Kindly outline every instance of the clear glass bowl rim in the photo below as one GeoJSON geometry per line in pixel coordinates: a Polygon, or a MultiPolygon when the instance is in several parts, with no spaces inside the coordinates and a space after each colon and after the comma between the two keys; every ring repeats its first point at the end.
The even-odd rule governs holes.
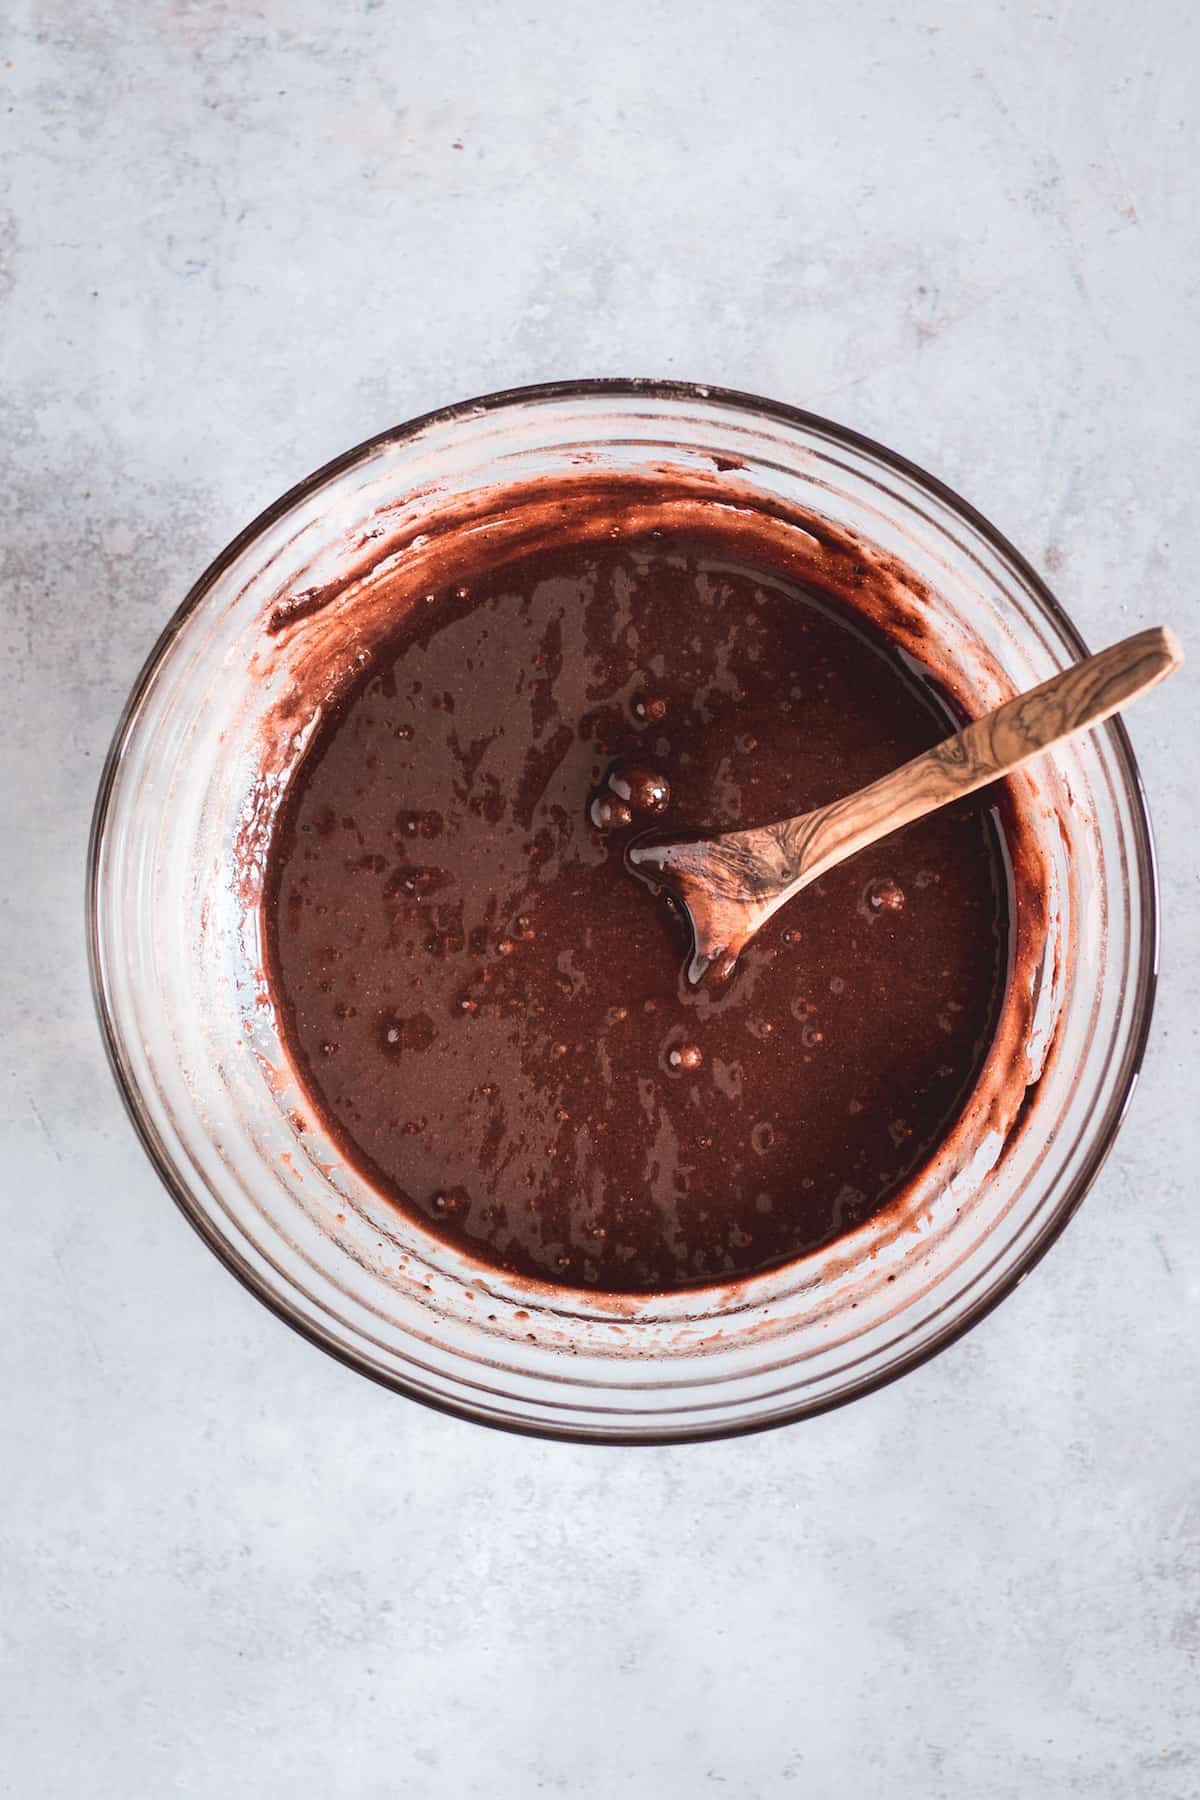
{"type": "Polygon", "coordinates": [[[1089,1192],[1117,1136],[1138,1079],[1152,1020],[1159,963],[1159,892],[1153,836],[1143,785],[1128,734],[1119,717],[1107,722],[1135,825],[1136,842],[1130,848],[1140,890],[1142,921],[1137,951],[1141,977],[1117,1092],[1092,1138],[1083,1167],[1051,1216],[1004,1277],[918,1348],[834,1395],[765,1417],[654,1434],[641,1429],[589,1438],[586,1433],[561,1431],[541,1422],[499,1419],[415,1390],[403,1380],[376,1369],[291,1308],[218,1232],[168,1156],[122,1060],[120,1031],[103,979],[99,928],[98,877],[109,804],[125,740],[156,670],[180,631],[226,568],[276,521],[327,481],[347,471],[385,445],[401,443],[428,427],[524,404],[594,398],[698,401],[799,427],[866,456],[923,488],[977,531],[1017,572],[1079,658],[1090,652],[1074,622],[1025,556],[970,501],[919,465],[864,434],[800,407],[716,384],[645,378],[604,377],[571,379],[499,390],[428,411],[369,437],[312,472],[262,511],[218,553],[190,589],[158,636],[123,705],[102,769],[89,834],[86,880],[87,951],[92,994],[108,1061],[127,1114],[150,1161],[180,1211],[222,1264],[275,1316],[344,1366],[434,1410],[518,1435],[561,1441],[650,1446],[721,1439],[757,1433],[836,1409],[888,1384],[932,1359],[973,1328],[1015,1289],[1057,1240],[1089,1192]]]}

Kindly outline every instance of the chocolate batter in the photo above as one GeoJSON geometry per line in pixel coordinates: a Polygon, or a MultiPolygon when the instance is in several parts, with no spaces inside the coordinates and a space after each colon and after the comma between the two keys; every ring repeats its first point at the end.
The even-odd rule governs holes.
{"type": "Polygon", "coordinates": [[[322,723],[287,798],[271,842],[265,907],[268,971],[288,1045],[326,1132],[393,1201],[484,1261],[559,1284],[638,1292],[728,1280],[792,1259],[845,1233],[879,1210],[940,1142],[978,1077],[996,1022],[1009,967],[1010,884],[994,803],[986,794],[910,827],[825,877],[765,927],[723,992],[691,991],[681,975],[689,944],[682,919],[624,870],[623,849],[639,829],[729,828],[816,807],[870,781],[942,738],[956,723],[924,673],[862,619],[718,536],[651,533],[626,541],[543,548],[412,607],[367,674],[322,723]]]}

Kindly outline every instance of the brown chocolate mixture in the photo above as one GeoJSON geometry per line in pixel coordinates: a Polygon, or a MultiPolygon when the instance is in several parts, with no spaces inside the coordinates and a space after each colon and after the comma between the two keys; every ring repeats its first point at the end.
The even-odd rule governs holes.
{"type": "Polygon", "coordinates": [[[1010,897],[1003,838],[987,794],[911,827],[825,877],[767,925],[722,993],[691,992],[681,975],[688,947],[683,921],[623,869],[623,850],[635,831],[753,824],[832,801],[934,743],[955,724],[928,678],[859,617],[814,595],[782,568],[751,562],[716,532],[544,548],[415,606],[365,677],[322,724],[290,791],[271,843],[265,908],[269,975],[288,1044],[325,1130],[384,1193],[484,1261],[555,1283],[637,1292],[731,1279],[789,1260],[845,1233],[883,1206],[940,1142],[978,1077],[994,1030],[1008,972],[1010,897]]]}

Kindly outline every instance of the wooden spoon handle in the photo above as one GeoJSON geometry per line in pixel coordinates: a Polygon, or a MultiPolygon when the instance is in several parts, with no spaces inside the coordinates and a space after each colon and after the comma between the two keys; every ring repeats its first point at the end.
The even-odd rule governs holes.
{"type": "Polygon", "coordinates": [[[806,884],[829,868],[895,830],[995,780],[1077,732],[1099,723],[1165,678],[1183,661],[1181,647],[1170,628],[1156,627],[1138,633],[1068,669],[972,723],[952,737],[863,790],[794,822],[799,829],[789,849],[796,856],[796,874],[806,884]]]}

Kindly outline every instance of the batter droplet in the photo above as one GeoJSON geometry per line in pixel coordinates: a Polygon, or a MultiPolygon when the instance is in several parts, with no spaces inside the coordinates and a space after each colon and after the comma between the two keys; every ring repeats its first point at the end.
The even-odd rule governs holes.
{"type": "Polygon", "coordinates": [[[607,778],[607,787],[636,814],[657,815],[665,811],[670,801],[670,785],[665,775],[650,767],[620,759],[611,766],[607,778]]]}
{"type": "Polygon", "coordinates": [[[866,898],[868,908],[874,913],[900,913],[905,907],[905,895],[900,886],[891,878],[884,878],[874,881],[868,888],[866,898]]]}
{"type": "Polygon", "coordinates": [[[594,827],[603,832],[627,829],[633,825],[633,812],[625,801],[610,793],[602,793],[594,796],[589,809],[589,816],[594,827]]]}

